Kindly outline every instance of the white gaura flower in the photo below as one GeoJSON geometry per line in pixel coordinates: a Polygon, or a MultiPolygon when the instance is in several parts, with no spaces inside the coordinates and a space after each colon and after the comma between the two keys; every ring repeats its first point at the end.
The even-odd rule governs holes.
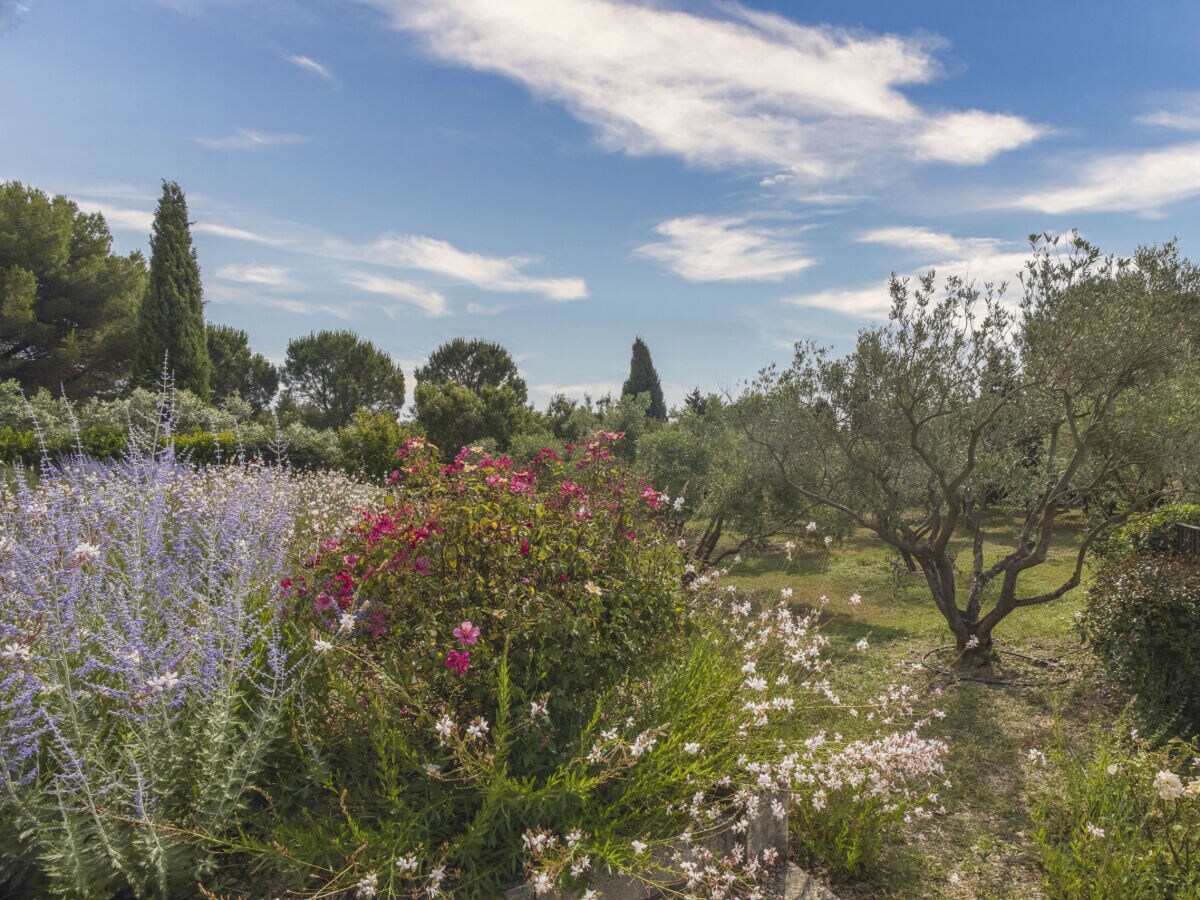
{"type": "Polygon", "coordinates": [[[347,612],[342,614],[339,618],[338,628],[340,632],[349,632],[354,629],[356,622],[356,617],[351,613],[347,612]]]}
{"type": "Polygon", "coordinates": [[[324,654],[323,653],[327,652],[333,648],[333,644],[329,641],[323,638],[319,638],[314,641],[313,648],[315,652],[324,654]]]}
{"type": "Polygon", "coordinates": [[[864,637],[855,643],[856,650],[863,652],[867,650],[869,646],[868,638],[864,637]]]}
{"type": "Polygon", "coordinates": [[[1195,799],[1200,798],[1200,778],[1197,778],[1190,781],[1184,790],[1184,795],[1190,799],[1195,799]]]}
{"type": "Polygon", "coordinates": [[[1097,838],[1105,838],[1105,832],[1103,828],[1090,823],[1086,825],[1085,831],[1091,836],[1097,838]]]}
{"type": "Polygon", "coordinates": [[[805,527],[805,532],[812,533],[816,531],[818,527],[817,523],[814,521],[809,521],[805,527]]]}
{"type": "Polygon", "coordinates": [[[1182,781],[1178,775],[1171,771],[1163,770],[1156,774],[1154,782],[1157,795],[1162,800],[1173,800],[1178,799],[1184,795],[1185,791],[1182,781]]]}
{"type": "Polygon", "coordinates": [[[356,884],[356,897],[366,900],[373,898],[377,895],[378,877],[375,873],[369,873],[356,884]]]}
{"type": "Polygon", "coordinates": [[[602,594],[602,589],[590,580],[585,583],[584,588],[587,593],[597,596],[602,594]]]}
{"type": "Polygon", "coordinates": [[[29,649],[26,645],[16,642],[8,642],[0,650],[0,657],[8,661],[27,660],[31,659],[31,653],[29,649]]]}
{"type": "Polygon", "coordinates": [[[1027,757],[1029,761],[1039,765],[1044,765],[1046,762],[1046,758],[1043,752],[1035,748],[1030,748],[1027,753],[1027,757]]]}
{"type": "Polygon", "coordinates": [[[478,740],[482,740],[487,734],[489,729],[489,725],[486,719],[479,717],[467,728],[467,735],[472,738],[478,740]]]}
{"type": "Polygon", "coordinates": [[[97,545],[86,542],[81,542],[74,549],[68,557],[71,566],[77,568],[87,565],[96,561],[100,555],[100,549],[97,545]]]}
{"type": "Polygon", "coordinates": [[[155,692],[167,693],[174,689],[180,682],[180,677],[172,670],[162,675],[156,676],[148,680],[147,684],[150,689],[155,692]]]}
{"type": "Polygon", "coordinates": [[[787,587],[780,590],[782,599],[786,600],[790,600],[793,595],[793,590],[791,587],[787,587]]]}
{"type": "Polygon", "coordinates": [[[852,593],[849,598],[849,603],[856,606],[860,604],[862,599],[860,594],[856,593],[852,593]]]}
{"type": "Polygon", "coordinates": [[[695,742],[689,742],[684,745],[684,751],[691,755],[695,755],[699,753],[700,747],[699,743],[695,742]]]}
{"type": "Polygon", "coordinates": [[[631,843],[631,846],[635,854],[639,856],[645,852],[647,848],[647,844],[639,840],[634,839],[631,843]]]}
{"type": "Polygon", "coordinates": [[[398,857],[395,863],[396,867],[403,872],[414,872],[418,866],[418,861],[415,854],[398,857]]]}

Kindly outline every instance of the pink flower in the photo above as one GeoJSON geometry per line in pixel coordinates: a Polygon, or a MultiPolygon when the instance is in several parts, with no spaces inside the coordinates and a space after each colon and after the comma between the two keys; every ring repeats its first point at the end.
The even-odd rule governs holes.
{"type": "Polygon", "coordinates": [[[419,556],[415,561],[413,567],[416,574],[423,576],[429,576],[431,570],[429,560],[423,556],[419,556]]]}
{"type": "Polygon", "coordinates": [[[479,638],[480,634],[480,628],[473,625],[470,620],[464,620],[460,625],[453,630],[453,636],[457,638],[463,646],[475,644],[479,638]]]}
{"type": "Polygon", "coordinates": [[[529,543],[527,539],[523,539],[520,544],[519,551],[522,556],[528,556],[530,551],[529,543]]]}
{"type": "Polygon", "coordinates": [[[461,677],[470,667],[470,657],[468,651],[462,651],[454,650],[449,653],[445,661],[444,665],[456,675],[461,677]]]}
{"type": "Polygon", "coordinates": [[[332,608],[334,601],[332,596],[328,593],[322,590],[316,597],[315,605],[317,610],[322,611],[326,611],[332,608]]]}

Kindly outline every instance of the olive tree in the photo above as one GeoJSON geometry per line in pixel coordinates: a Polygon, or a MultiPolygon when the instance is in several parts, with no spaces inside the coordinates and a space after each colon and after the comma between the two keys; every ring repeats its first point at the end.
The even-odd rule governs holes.
{"type": "Polygon", "coordinates": [[[890,320],[859,332],[855,349],[840,360],[810,345],[798,345],[790,369],[766,369],[741,398],[741,425],[748,438],[770,454],[781,474],[800,496],[841,513],[916,563],[959,649],[970,663],[987,664],[996,626],[1015,610],[1054,601],[1079,584],[1088,550],[1105,531],[1180,488],[1179,464],[1191,457],[1198,417],[1196,393],[1179,390],[1180,379],[1191,379],[1200,276],[1172,245],[1140,249],[1130,260],[1106,257],[1075,236],[1063,246],[1045,237],[1033,239],[1034,254],[1021,278],[1024,293],[1015,308],[1003,303],[1003,290],[950,278],[939,294],[932,272],[913,285],[893,276],[890,320]],[[1083,522],[1068,575],[1052,587],[1030,588],[1027,573],[1046,562],[1054,541],[1076,533],[1074,509],[1083,522]],[[1010,517],[993,517],[988,541],[994,541],[996,520],[1013,523],[1000,554],[985,545],[985,510],[998,504],[1009,508],[1010,517]]]}

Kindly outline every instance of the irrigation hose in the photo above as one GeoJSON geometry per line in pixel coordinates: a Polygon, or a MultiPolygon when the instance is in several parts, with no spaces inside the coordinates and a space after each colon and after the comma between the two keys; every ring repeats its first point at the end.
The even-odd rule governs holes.
{"type": "MultiPolygon", "coordinates": [[[[947,650],[957,650],[956,645],[941,645],[926,652],[921,659],[922,666],[935,673],[957,680],[999,686],[1022,686],[1037,687],[1063,685],[1071,681],[1069,676],[1054,680],[1049,679],[1027,680],[1000,679],[979,677],[943,669],[929,662],[929,657],[936,653],[947,650]]],[[[1013,651],[998,648],[993,645],[993,652],[1001,653],[1026,660],[1036,665],[1048,668],[1061,668],[1062,664],[1057,660],[1048,660],[1013,651]]]]}

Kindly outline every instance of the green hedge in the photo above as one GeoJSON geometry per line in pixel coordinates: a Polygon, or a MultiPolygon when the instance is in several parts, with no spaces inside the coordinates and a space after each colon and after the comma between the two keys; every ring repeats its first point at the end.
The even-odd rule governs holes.
{"type": "MultiPolygon", "coordinates": [[[[249,457],[275,463],[284,441],[274,434],[267,434],[252,440],[241,439],[232,431],[215,433],[196,431],[173,435],[175,450],[200,465],[232,460],[240,451],[249,457]]],[[[291,467],[302,469],[344,469],[355,472],[360,471],[362,457],[355,434],[328,436],[317,433],[303,440],[288,440],[284,454],[291,467]]],[[[45,452],[53,460],[71,456],[80,446],[90,458],[102,460],[117,458],[125,451],[128,438],[126,431],[111,426],[92,426],[81,432],[78,438],[49,440],[45,444],[45,452]]],[[[3,427],[0,431],[0,463],[37,466],[42,460],[43,446],[35,432],[3,427]]],[[[379,455],[379,447],[372,447],[374,454],[379,455]]]]}
{"type": "Polygon", "coordinates": [[[1168,553],[1175,549],[1175,524],[1179,523],[1200,526],[1200,504],[1172,504],[1157,509],[1125,524],[1108,535],[1098,549],[1098,553],[1103,559],[1115,560],[1131,554],[1168,553]]]}

